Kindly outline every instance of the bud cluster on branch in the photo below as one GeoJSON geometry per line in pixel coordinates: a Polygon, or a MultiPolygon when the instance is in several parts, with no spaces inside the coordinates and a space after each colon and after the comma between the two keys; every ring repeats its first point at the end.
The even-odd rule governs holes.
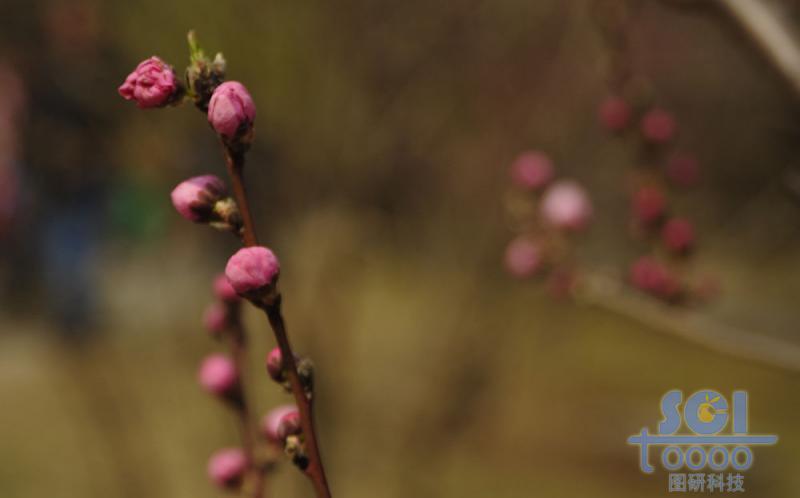
{"type": "Polygon", "coordinates": [[[228,353],[213,353],[202,361],[197,378],[202,388],[228,406],[238,419],[241,435],[241,447],[222,449],[213,454],[207,466],[211,481],[224,489],[240,491],[254,498],[263,498],[268,473],[277,466],[275,454],[281,451],[310,479],[318,498],[330,498],[330,492],[320,454],[313,419],[313,364],[310,359],[298,356],[292,351],[281,310],[281,295],[278,288],[280,262],[272,250],[258,244],[243,177],[245,155],[253,141],[256,106],[247,88],[240,82],[226,80],[227,63],[220,52],[209,60],[193,35],[189,33],[190,62],[181,81],[171,66],[155,56],[140,63],[118,89],[120,95],[143,109],[162,108],[190,101],[204,114],[219,139],[232,188],[216,175],[206,174],[187,179],[173,189],[171,199],[176,211],[186,220],[233,233],[245,246],[230,257],[223,273],[215,279],[212,286],[215,299],[205,310],[202,321],[212,337],[228,345],[228,353]],[[264,311],[278,344],[266,357],[267,375],[293,396],[295,403],[281,406],[266,414],[259,429],[253,421],[244,382],[249,340],[242,322],[242,304],[244,300],[264,311]]]}

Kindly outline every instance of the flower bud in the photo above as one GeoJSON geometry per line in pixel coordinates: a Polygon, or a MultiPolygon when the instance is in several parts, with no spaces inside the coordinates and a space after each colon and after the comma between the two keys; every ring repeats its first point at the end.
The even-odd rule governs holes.
{"type": "Polygon", "coordinates": [[[279,347],[274,347],[268,354],[266,358],[266,368],[269,375],[273,380],[280,383],[284,381],[284,373],[281,352],[279,347]]]}
{"type": "Polygon", "coordinates": [[[283,441],[289,436],[296,435],[301,433],[301,423],[300,416],[298,411],[290,411],[283,415],[278,422],[276,433],[278,440],[283,441]]]}
{"type": "Polygon", "coordinates": [[[682,187],[689,187],[693,186],[698,182],[699,174],[699,164],[697,158],[692,155],[686,153],[673,155],[667,162],[665,171],[666,175],[671,182],[677,186],[682,187]]]}
{"type": "Polygon", "coordinates": [[[235,365],[230,358],[222,354],[212,354],[204,359],[202,363],[198,374],[198,378],[201,385],[205,390],[214,395],[227,397],[235,393],[239,385],[239,375],[235,365]]]}
{"type": "Polygon", "coordinates": [[[231,304],[238,302],[241,299],[231,285],[224,273],[220,273],[215,279],[213,283],[213,289],[215,297],[224,303],[231,304]]]}
{"type": "Polygon", "coordinates": [[[524,278],[532,276],[541,268],[543,260],[543,252],[540,244],[526,237],[518,237],[510,242],[507,247],[505,253],[505,266],[507,271],[513,276],[519,278],[524,278]]]}
{"type": "Polygon", "coordinates": [[[176,77],[172,67],[163,62],[160,58],[153,56],[139,64],[135,70],[127,77],[125,81],[118,89],[119,94],[126,100],[134,100],[140,108],[149,108],[162,107],[177,101],[183,93],[183,86],[176,77]]]}
{"type": "Polygon", "coordinates": [[[665,110],[658,108],[653,108],[644,115],[641,122],[641,131],[643,136],[646,141],[657,144],[662,144],[668,142],[673,138],[677,131],[677,124],[672,114],[665,110]]]}
{"type": "Polygon", "coordinates": [[[279,275],[280,268],[278,259],[270,249],[262,246],[255,246],[241,249],[230,258],[226,266],[225,273],[228,280],[235,291],[240,295],[259,303],[264,302],[274,297],[277,291],[276,286],[279,275]]]}
{"type": "Polygon", "coordinates": [[[545,154],[537,151],[532,151],[521,154],[514,162],[511,167],[511,177],[515,184],[526,190],[539,190],[552,180],[554,174],[552,162],[545,154]]]}
{"type": "Polygon", "coordinates": [[[229,141],[240,141],[245,143],[249,142],[256,112],[255,105],[248,91],[241,83],[234,81],[228,81],[220,85],[215,89],[210,101],[208,109],[208,120],[216,132],[229,141]]]}
{"type": "Polygon", "coordinates": [[[635,220],[641,224],[648,225],[658,221],[664,216],[666,208],[666,198],[660,189],[652,186],[645,186],[638,189],[634,194],[632,200],[632,213],[635,220]]]}
{"type": "Polygon", "coordinates": [[[609,96],[603,101],[598,109],[598,120],[603,127],[610,131],[615,132],[620,131],[629,125],[631,117],[631,112],[629,104],[623,98],[616,96],[609,96]]]}
{"type": "Polygon", "coordinates": [[[221,303],[211,303],[206,309],[203,315],[203,323],[206,329],[213,335],[217,336],[224,332],[229,327],[228,312],[227,307],[221,303]]]}
{"type": "Polygon", "coordinates": [[[584,229],[592,217],[592,206],[584,188],[574,181],[564,180],[551,185],[544,194],[541,203],[541,213],[544,220],[554,227],[565,230],[578,231],[584,229]]]}
{"type": "Polygon", "coordinates": [[[172,203],[180,215],[187,219],[196,223],[208,223],[215,219],[215,207],[217,203],[227,197],[227,189],[223,180],[214,175],[202,175],[185,180],[175,187],[171,193],[172,203]]]}
{"type": "Polygon", "coordinates": [[[247,459],[243,451],[239,448],[228,448],[220,450],[213,454],[209,460],[207,470],[211,481],[218,486],[225,489],[238,489],[242,484],[248,464],[247,459]]]}
{"type": "Polygon", "coordinates": [[[683,253],[691,249],[695,241],[695,234],[693,224],[684,218],[672,218],[666,223],[662,229],[662,239],[666,247],[670,250],[677,253],[683,253]]]}
{"type": "Polygon", "coordinates": [[[282,405],[272,409],[262,419],[261,426],[262,432],[269,442],[278,444],[282,444],[286,436],[281,437],[279,431],[281,422],[284,417],[293,413],[298,414],[296,406],[292,404],[285,405],[282,405]]]}
{"type": "Polygon", "coordinates": [[[649,256],[643,256],[635,261],[630,268],[629,278],[632,285],[643,291],[665,300],[674,300],[679,297],[683,289],[678,281],[662,263],[649,256]]]}

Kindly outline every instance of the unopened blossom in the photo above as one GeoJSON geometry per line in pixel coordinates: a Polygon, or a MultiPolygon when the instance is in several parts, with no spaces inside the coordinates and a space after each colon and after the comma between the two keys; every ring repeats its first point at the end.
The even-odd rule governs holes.
{"type": "Polygon", "coordinates": [[[279,431],[281,422],[285,416],[290,416],[298,413],[297,407],[291,403],[274,408],[270,411],[262,418],[261,425],[262,432],[267,439],[274,443],[281,443],[283,439],[280,435],[279,431]]]}
{"type": "Polygon", "coordinates": [[[659,188],[652,186],[643,186],[633,194],[631,207],[633,216],[635,220],[643,224],[647,225],[659,220],[664,216],[666,209],[666,199],[663,193],[659,188]]]}
{"type": "Polygon", "coordinates": [[[125,99],[135,101],[140,108],[149,108],[162,107],[172,102],[182,91],[181,83],[177,79],[172,67],[163,62],[160,58],[153,56],[139,64],[118,89],[119,94],[125,99]]]}
{"type": "Polygon", "coordinates": [[[695,233],[693,224],[689,221],[683,218],[672,218],[665,223],[661,233],[663,242],[667,248],[674,252],[680,253],[685,252],[692,248],[695,241],[695,233]]]}
{"type": "Polygon", "coordinates": [[[541,214],[545,222],[557,228],[575,231],[585,228],[592,216],[592,205],[584,188],[576,182],[569,180],[562,180],[550,186],[544,193],[541,203],[541,214]]]}
{"type": "Polygon", "coordinates": [[[504,261],[506,269],[512,276],[519,278],[524,278],[532,276],[541,268],[543,261],[543,251],[541,245],[536,241],[524,236],[521,236],[511,241],[506,248],[504,261]]]}
{"type": "Polygon", "coordinates": [[[653,108],[644,115],[641,121],[641,131],[644,138],[649,142],[657,144],[662,144],[671,141],[677,132],[677,122],[671,113],[661,108],[653,108]]]}
{"type": "Polygon", "coordinates": [[[196,223],[207,223],[215,217],[215,205],[227,197],[227,189],[223,180],[214,175],[202,175],[185,180],[175,187],[171,193],[171,198],[173,205],[180,215],[187,219],[196,223]]]}
{"type": "Polygon", "coordinates": [[[244,85],[235,81],[228,81],[218,86],[214,91],[209,103],[208,112],[208,120],[216,132],[226,139],[231,140],[248,136],[255,120],[256,108],[252,98],[244,85]]]}
{"type": "Polygon", "coordinates": [[[598,120],[604,128],[610,131],[615,132],[619,131],[627,127],[631,119],[631,111],[630,106],[625,99],[618,96],[608,96],[601,104],[598,109],[598,120]]]}
{"type": "Polygon", "coordinates": [[[232,360],[228,357],[222,354],[212,354],[205,358],[202,363],[198,375],[198,380],[202,387],[207,391],[213,394],[221,396],[230,394],[238,388],[239,378],[238,372],[232,360]]]}
{"type": "Polygon", "coordinates": [[[543,153],[536,151],[531,151],[520,154],[512,164],[510,173],[513,181],[516,185],[526,190],[538,190],[542,188],[551,181],[554,175],[554,170],[552,162],[548,156],[543,153]]]}
{"type": "Polygon", "coordinates": [[[222,488],[227,489],[238,489],[242,483],[248,464],[247,459],[242,449],[238,448],[227,448],[218,451],[212,455],[209,460],[207,470],[209,477],[213,483],[222,488]]]}
{"type": "Polygon", "coordinates": [[[248,297],[256,296],[274,288],[279,276],[280,268],[278,259],[270,249],[262,246],[254,246],[241,249],[230,258],[226,266],[225,273],[228,280],[235,291],[240,295],[248,297]]]}
{"type": "Polygon", "coordinates": [[[213,284],[213,291],[216,298],[225,303],[234,303],[240,300],[239,296],[228,280],[225,274],[223,272],[215,277],[213,284]]]}

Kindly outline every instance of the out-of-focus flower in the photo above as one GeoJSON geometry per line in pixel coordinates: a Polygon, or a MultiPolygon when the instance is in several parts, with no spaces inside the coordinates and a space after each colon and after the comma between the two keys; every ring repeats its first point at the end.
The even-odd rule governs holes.
{"type": "Polygon", "coordinates": [[[682,290],[680,284],[677,280],[663,264],[649,256],[643,256],[632,263],[629,272],[629,279],[632,285],[643,291],[651,294],[662,299],[669,300],[676,298],[682,290]]]}
{"type": "Polygon", "coordinates": [[[204,389],[213,394],[218,396],[229,395],[238,387],[239,377],[237,370],[231,359],[222,354],[212,354],[204,359],[201,365],[198,375],[199,382],[204,389]]]}
{"type": "Polygon", "coordinates": [[[601,104],[598,109],[598,119],[601,125],[608,130],[614,132],[620,131],[629,125],[631,118],[631,110],[629,104],[622,98],[618,96],[608,96],[601,104]]]}
{"type": "Polygon", "coordinates": [[[692,155],[684,153],[679,153],[670,157],[666,165],[665,172],[669,180],[674,184],[681,187],[688,187],[693,186],[698,182],[699,176],[699,163],[696,157],[692,155]]]}
{"type": "Polygon", "coordinates": [[[209,477],[213,483],[222,488],[227,489],[237,489],[241,486],[248,464],[247,459],[243,451],[239,448],[229,448],[220,450],[213,454],[209,460],[207,469],[209,477]]]}
{"type": "Polygon", "coordinates": [[[681,253],[688,251],[694,245],[695,239],[695,232],[692,223],[685,219],[681,218],[673,218],[668,220],[662,229],[662,240],[667,248],[674,252],[681,253]]]}
{"type": "Polygon", "coordinates": [[[228,320],[228,309],[223,303],[216,302],[209,305],[206,309],[203,316],[203,322],[206,329],[213,335],[218,335],[225,331],[229,325],[228,320]]]}
{"type": "Polygon", "coordinates": [[[668,142],[673,139],[677,131],[677,122],[671,113],[661,108],[653,108],[646,113],[642,119],[641,124],[641,131],[644,138],[649,142],[658,144],[662,144],[668,142]]]}
{"type": "Polygon", "coordinates": [[[508,272],[513,276],[519,278],[524,278],[532,276],[541,268],[543,260],[543,252],[539,243],[527,237],[521,236],[511,241],[508,245],[505,252],[505,266],[508,272]]]}
{"type": "Polygon", "coordinates": [[[228,280],[225,274],[221,273],[214,279],[213,286],[214,295],[221,301],[225,303],[234,303],[240,300],[239,296],[228,280]]]}
{"type": "Polygon", "coordinates": [[[543,219],[549,224],[560,229],[576,231],[584,229],[592,217],[592,205],[584,188],[576,182],[569,180],[562,180],[550,186],[544,193],[540,208],[543,219]]]}
{"type": "Polygon", "coordinates": [[[666,208],[666,198],[661,190],[652,186],[643,186],[634,193],[632,200],[632,213],[635,220],[643,224],[648,225],[659,220],[664,216],[666,208]]]}
{"type": "Polygon", "coordinates": [[[529,151],[518,156],[512,164],[510,172],[512,179],[516,185],[526,190],[539,190],[552,180],[554,173],[552,162],[545,154],[537,151],[529,151]]]}

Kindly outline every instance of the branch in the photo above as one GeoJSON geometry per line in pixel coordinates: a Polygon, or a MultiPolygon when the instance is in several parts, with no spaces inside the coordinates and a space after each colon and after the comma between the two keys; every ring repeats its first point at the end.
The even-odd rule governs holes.
{"type": "Polygon", "coordinates": [[[577,297],[578,301],[605,309],[649,325],[663,333],[675,336],[699,345],[720,354],[794,372],[800,372],[800,347],[787,341],[751,331],[738,328],[717,322],[700,312],[678,308],[660,303],[652,299],[627,290],[618,280],[601,273],[590,273],[585,276],[577,297]]]}

